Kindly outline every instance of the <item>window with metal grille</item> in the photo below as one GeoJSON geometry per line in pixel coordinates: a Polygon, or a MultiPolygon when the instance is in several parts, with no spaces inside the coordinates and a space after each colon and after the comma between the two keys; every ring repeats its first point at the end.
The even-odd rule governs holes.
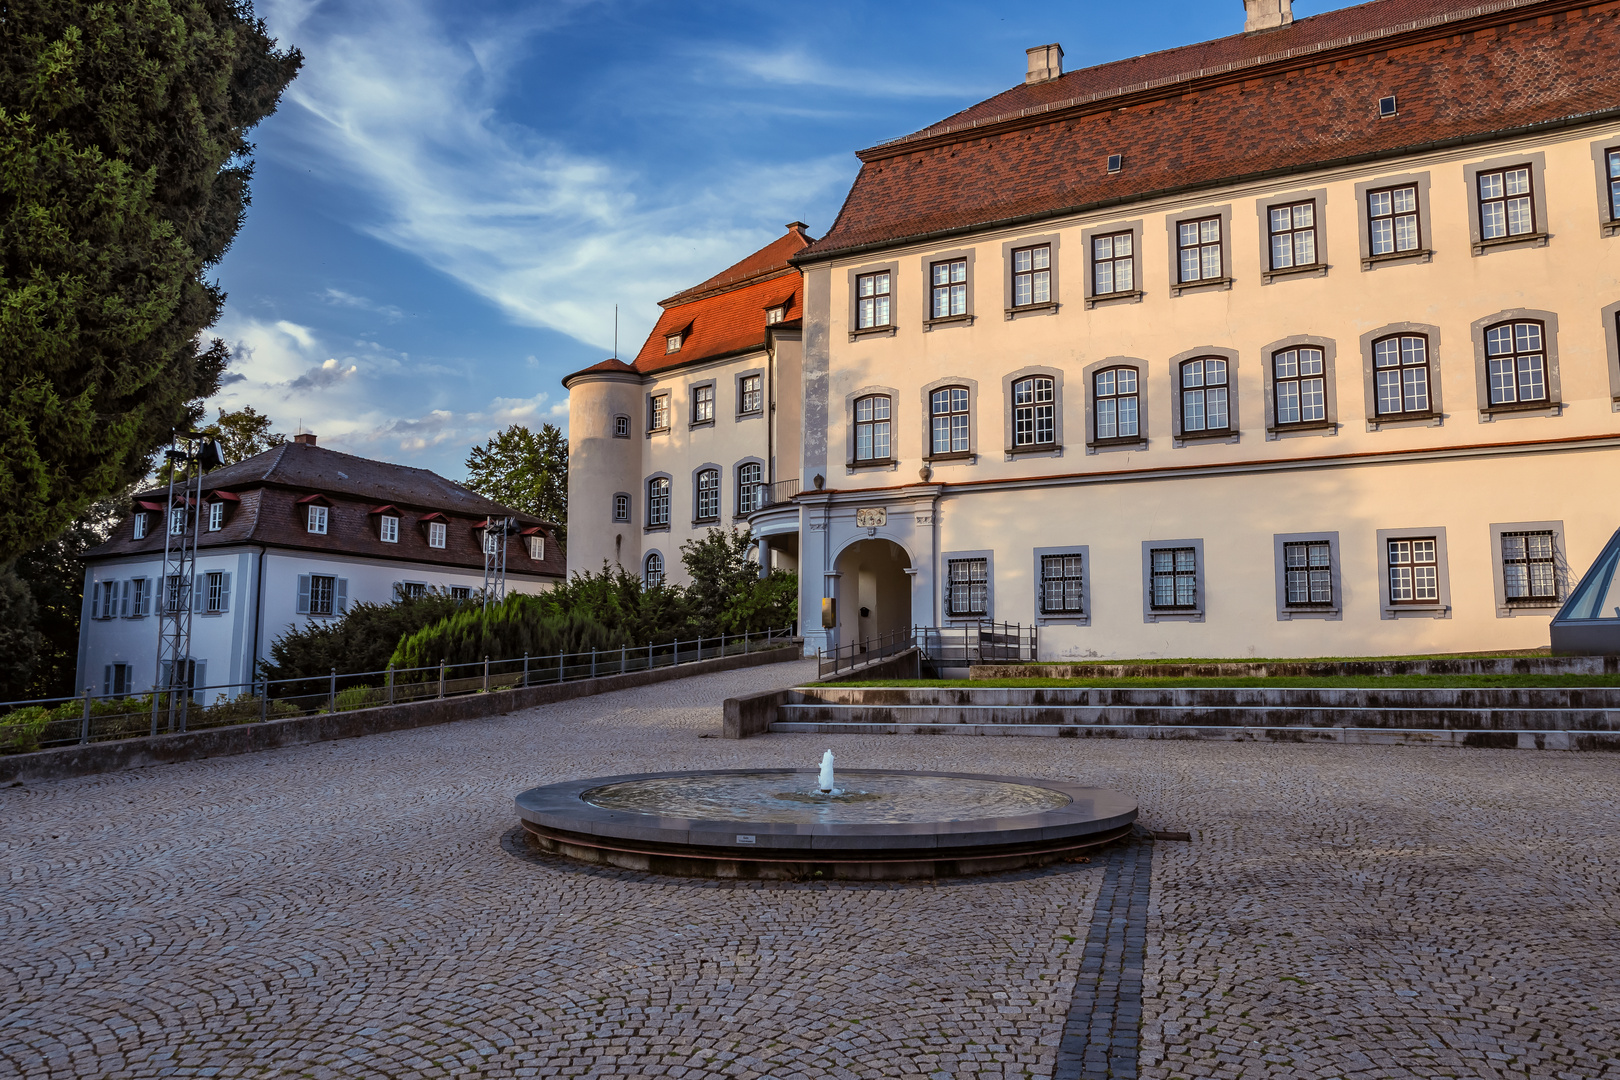
{"type": "Polygon", "coordinates": [[[941,455],[969,452],[970,446],[969,390],[964,387],[948,387],[932,391],[930,399],[931,423],[931,455],[941,455]]]}
{"type": "Polygon", "coordinates": [[[1431,411],[1428,342],[1424,335],[1397,335],[1378,340],[1373,344],[1375,376],[1376,408],[1378,416],[1398,416],[1402,414],[1423,414],[1431,411]]]}
{"type": "Polygon", "coordinates": [[[1437,542],[1435,538],[1406,538],[1388,541],[1389,584],[1391,602],[1395,604],[1418,604],[1439,602],[1439,588],[1437,542]]]}
{"type": "Polygon", "coordinates": [[[1198,587],[1196,550],[1192,548],[1150,549],[1151,581],[1151,608],[1157,610],[1193,609],[1197,608],[1198,587]]]}
{"type": "Polygon", "coordinates": [[[1610,218],[1614,221],[1620,221],[1620,148],[1606,150],[1606,160],[1607,164],[1610,218]]]}
{"type": "Polygon", "coordinates": [[[1035,376],[1016,381],[1013,385],[1013,407],[1014,447],[1022,447],[1055,444],[1055,410],[1054,381],[1051,377],[1035,376]]]}
{"type": "Polygon", "coordinates": [[[874,395],[858,399],[855,405],[855,461],[860,462],[889,461],[891,454],[891,401],[887,395],[874,395]]]}
{"type": "Polygon", "coordinates": [[[1217,280],[1223,277],[1222,226],[1219,216],[1178,222],[1177,238],[1179,263],[1179,282],[1185,284],[1208,280],[1217,280]]]}
{"type": "Polygon", "coordinates": [[[644,582],[646,588],[656,588],[664,584],[664,560],[660,553],[654,552],[646,557],[644,565],[644,582]]]}
{"type": "Polygon", "coordinates": [[[1525,321],[1499,324],[1486,329],[1485,336],[1491,405],[1497,405],[1547,401],[1546,357],[1544,328],[1541,322],[1525,321]]]}
{"type": "Polygon", "coordinates": [[[649,411],[648,424],[649,430],[662,430],[667,428],[669,424],[669,399],[667,394],[653,395],[649,400],[649,411]]]}
{"type": "Polygon", "coordinates": [[[738,466],[738,506],[740,514],[749,514],[759,509],[761,504],[761,488],[763,472],[762,466],[757,463],[746,463],[738,466]]]}
{"type": "Polygon", "coordinates": [[[227,599],[225,593],[225,575],[221,572],[208,572],[205,578],[205,611],[210,612],[221,612],[227,608],[227,599]]]}
{"type": "Polygon", "coordinates": [[[720,504],[720,478],[718,470],[703,470],[697,475],[696,490],[696,521],[710,521],[718,519],[720,504]]]}
{"type": "Polygon", "coordinates": [[[763,409],[762,376],[752,375],[741,378],[739,386],[739,414],[760,413],[763,409]]]}
{"type": "Polygon", "coordinates": [[[1317,252],[1317,226],[1314,200],[1301,203],[1270,207],[1268,217],[1270,240],[1271,269],[1275,270],[1315,265],[1318,261],[1317,252]]]}
{"type": "Polygon", "coordinates": [[[1525,165],[1477,175],[1480,237],[1487,240],[1532,234],[1536,231],[1530,166],[1525,165]]]}
{"type": "Polygon", "coordinates": [[[313,504],[308,507],[307,530],[310,534],[327,535],[329,515],[327,507],[313,504]]]}
{"type": "Polygon", "coordinates": [[[1013,307],[1050,303],[1050,264],[1051,250],[1048,244],[1013,250],[1013,307]]]}
{"type": "Polygon", "coordinates": [[[1551,531],[1504,533],[1502,537],[1502,563],[1505,598],[1510,603],[1543,602],[1557,599],[1554,538],[1551,531]]]}
{"type": "Polygon", "coordinates": [[[947,611],[951,617],[982,617],[988,613],[988,560],[981,558],[949,560],[947,582],[947,611]]]}
{"type": "Polygon", "coordinates": [[[416,599],[424,597],[428,594],[428,587],[426,583],[420,582],[407,582],[396,582],[396,592],[399,598],[406,599],[416,599]]]}
{"type": "Polygon", "coordinates": [[[670,505],[670,482],[668,478],[656,478],[648,482],[648,509],[647,520],[649,526],[665,526],[669,525],[670,505]]]}
{"type": "Polygon", "coordinates": [[[471,588],[468,586],[451,586],[449,590],[450,597],[454,600],[468,600],[471,596],[471,588]]]}
{"type": "Polygon", "coordinates": [[[1139,437],[1139,419],[1138,371],[1133,368],[1123,367],[1107,369],[1097,373],[1094,379],[1095,438],[1099,441],[1139,437]]]}
{"type": "Polygon", "coordinates": [[[1333,600],[1331,545],[1326,539],[1284,544],[1284,565],[1286,605],[1292,607],[1332,606],[1333,600]]]}
{"type": "Polygon", "coordinates": [[[1189,434],[1230,430],[1229,405],[1228,368],[1226,360],[1214,357],[1205,357],[1181,362],[1180,367],[1182,433],[1189,434]]]}
{"type": "Polygon", "coordinates": [[[1282,350],[1273,354],[1275,423],[1279,426],[1323,421],[1326,417],[1325,400],[1325,359],[1322,349],[1311,347],[1282,350]]]}
{"type": "Polygon", "coordinates": [[[1048,614],[1084,614],[1083,582],[1083,555],[1077,554],[1042,555],[1041,612],[1048,614]]]}
{"type": "Polygon", "coordinates": [[[381,515],[379,521],[379,534],[381,542],[390,543],[397,543],[399,532],[399,517],[390,515],[381,515]]]}
{"type": "Polygon", "coordinates": [[[186,595],[189,591],[179,575],[167,575],[165,581],[165,609],[170,612],[178,611],[188,599],[186,595]]]}
{"type": "Polygon", "coordinates": [[[630,496],[621,493],[613,495],[613,521],[618,522],[628,522],[630,518],[630,496]]]}
{"type": "Polygon", "coordinates": [[[1417,188],[1413,185],[1368,192],[1369,254],[1374,255],[1388,255],[1419,250],[1421,246],[1421,226],[1419,217],[1417,188]]]}
{"type": "Polygon", "coordinates": [[[890,272],[857,275],[857,329],[863,329],[891,326],[891,287],[890,272]]]}
{"type": "Polygon", "coordinates": [[[150,603],[149,584],[147,578],[136,578],[131,580],[131,605],[127,614],[131,617],[144,617],[150,614],[149,607],[150,603]]]}
{"type": "Polygon", "coordinates": [[[1134,291],[1134,237],[1131,231],[1092,238],[1092,255],[1093,293],[1097,296],[1134,291]]]}
{"type": "Polygon", "coordinates": [[[319,575],[310,575],[310,593],[308,613],[314,615],[330,615],[334,613],[334,602],[336,587],[336,580],[333,576],[319,575]]]}
{"type": "Polygon", "coordinates": [[[447,525],[443,522],[429,522],[428,527],[428,544],[430,548],[442,549],[446,547],[447,535],[447,525]]]}
{"type": "Polygon", "coordinates": [[[951,260],[932,264],[931,272],[932,286],[932,317],[936,319],[967,314],[967,260],[951,260]]]}
{"type": "Polygon", "coordinates": [[[714,420],[715,389],[713,385],[695,387],[693,391],[692,423],[700,423],[714,420]]]}

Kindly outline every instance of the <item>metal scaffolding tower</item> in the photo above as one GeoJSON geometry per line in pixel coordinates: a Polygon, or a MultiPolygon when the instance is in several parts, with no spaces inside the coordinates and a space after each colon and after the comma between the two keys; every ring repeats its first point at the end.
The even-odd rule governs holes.
{"type": "Polygon", "coordinates": [[[499,604],[504,600],[506,581],[507,538],[517,526],[512,519],[505,517],[497,518],[491,517],[486,519],[483,537],[484,563],[483,605],[486,609],[492,603],[499,604]]]}
{"type": "Polygon", "coordinates": [[[163,525],[165,536],[163,569],[153,602],[157,609],[159,637],[150,733],[157,735],[161,713],[166,713],[168,732],[186,730],[186,712],[194,671],[191,655],[191,626],[197,542],[200,530],[202,473],[192,440],[177,438],[165,455],[171,471],[163,525]],[[176,473],[183,477],[177,486],[176,473]]]}

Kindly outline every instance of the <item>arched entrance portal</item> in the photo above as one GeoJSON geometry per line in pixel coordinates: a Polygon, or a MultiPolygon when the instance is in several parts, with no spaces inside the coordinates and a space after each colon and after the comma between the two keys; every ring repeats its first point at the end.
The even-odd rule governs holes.
{"type": "Polygon", "coordinates": [[[873,639],[887,633],[904,630],[911,625],[911,560],[903,547],[889,540],[874,538],[861,540],[844,549],[836,559],[835,570],[838,574],[838,640],[841,645],[873,639]]]}

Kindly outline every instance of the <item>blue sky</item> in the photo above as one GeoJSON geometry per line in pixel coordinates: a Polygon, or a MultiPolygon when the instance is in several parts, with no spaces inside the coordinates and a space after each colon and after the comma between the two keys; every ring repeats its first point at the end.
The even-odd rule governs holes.
{"type": "MultiPolygon", "coordinates": [[[[233,346],[232,370],[209,410],[254,405],[286,431],[314,430],[327,446],[462,477],[467,449],[511,423],[567,422],[562,376],[612,353],[614,303],[619,304],[620,353],[633,354],[659,313],[655,302],[720,270],[802,219],[819,236],[832,221],[858,165],[852,151],[917,129],[1022,80],[1025,47],[1059,41],[1069,69],[1241,31],[1241,0],[1150,0],[1032,5],[806,2],[692,4],[398,0],[259,0],[258,12],[282,41],[302,48],[307,62],[275,115],[258,128],[253,202],[246,224],[216,273],[230,299],[215,332],[233,346]]],[[[1296,0],[1297,18],[1344,5],[1334,0],[1296,0]]]]}

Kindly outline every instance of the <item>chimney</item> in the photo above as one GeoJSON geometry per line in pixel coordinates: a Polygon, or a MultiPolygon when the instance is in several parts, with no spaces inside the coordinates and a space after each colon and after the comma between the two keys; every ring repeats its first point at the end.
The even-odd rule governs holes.
{"type": "Polygon", "coordinates": [[[311,446],[315,446],[317,442],[317,437],[315,433],[303,433],[295,434],[293,441],[297,444],[311,446]]]}
{"type": "Polygon", "coordinates": [[[1289,25],[1293,22],[1292,8],[1292,0],[1243,0],[1246,12],[1245,33],[1274,29],[1289,25]]]}
{"type": "Polygon", "coordinates": [[[1026,84],[1037,84],[1055,79],[1063,75],[1062,66],[1063,50],[1059,44],[1055,43],[1026,49],[1027,61],[1026,84]]]}

